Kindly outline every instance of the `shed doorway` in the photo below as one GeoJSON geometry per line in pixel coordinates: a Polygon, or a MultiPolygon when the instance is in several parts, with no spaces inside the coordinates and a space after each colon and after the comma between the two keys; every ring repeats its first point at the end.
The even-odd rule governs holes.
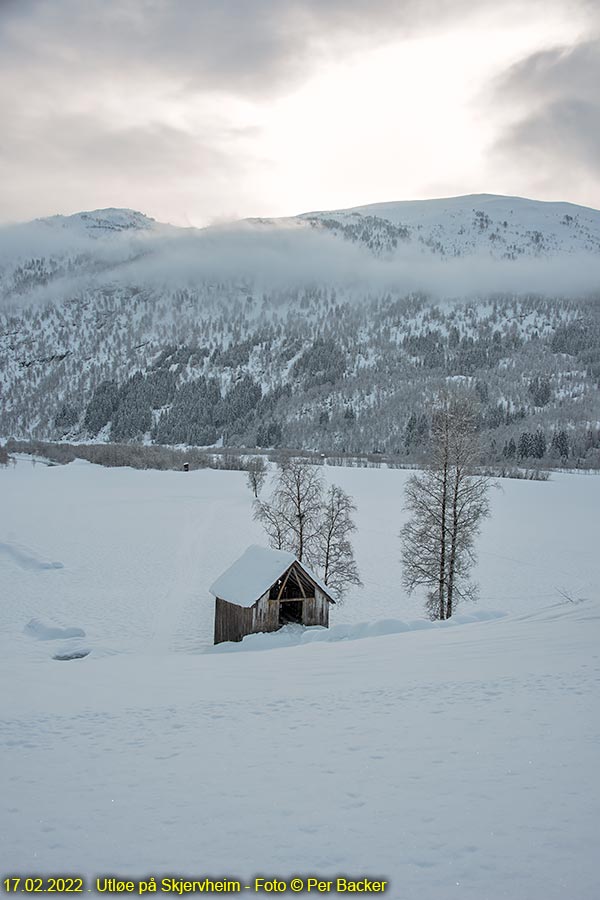
{"type": "Polygon", "coordinates": [[[302,624],[303,618],[303,600],[287,600],[280,602],[279,608],[279,625],[282,626],[293,623],[302,624]]]}

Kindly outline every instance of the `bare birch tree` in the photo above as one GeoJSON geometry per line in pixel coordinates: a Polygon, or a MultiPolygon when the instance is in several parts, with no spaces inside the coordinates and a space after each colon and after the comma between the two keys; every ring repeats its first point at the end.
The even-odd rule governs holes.
{"type": "Polygon", "coordinates": [[[270,503],[257,501],[255,505],[255,516],[264,526],[272,546],[293,552],[298,560],[311,564],[316,562],[316,540],[321,524],[323,485],[322,475],[319,469],[301,460],[290,459],[285,461],[281,467],[270,503]]]}
{"type": "Polygon", "coordinates": [[[336,485],[332,485],[329,489],[322,506],[322,520],[317,539],[317,547],[318,563],[323,580],[338,601],[342,598],[349,586],[361,584],[349,535],[357,529],[352,517],[356,507],[349,495],[336,485]]]}
{"type": "Polygon", "coordinates": [[[247,465],[247,474],[248,485],[252,491],[255,499],[257,499],[266,479],[267,471],[267,467],[264,460],[261,456],[251,458],[247,465]]]}
{"type": "Polygon", "coordinates": [[[489,515],[488,478],[475,474],[479,450],[475,419],[476,404],[470,398],[446,395],[441,398],[433,414],[431,461],[426,471],[409,479],[405,493],[406,506],[411,516],[401,531],[403,571],[403,583],[409,593],[419,586],[427,589],[426,609],[431,619],[446,619],[451,617],[459,601],[465,599],[476,599],[477,589],[469,580],[469,572],[475,560],[474,543],[483,519],[489,515]]]}
{"type": "Polygon", "coordinates": [[[263,525],[272,547],[289,551],[317,571],[336,599],[340,600],[350,585],[361,585],[349,536],[356,528],[351,516],[356,508],[351,499],[340,487],[332,485],[325,495],[321,470],[303,461],[290,459],[283,464],[276,480],[270,502],[256,500],[254,517],[263,525]]]}
{"type": "Polygon", "coordinates": [[[256,499],[255,503],[254,518],[260,521],[268,537],[270,546],[275,549],[280,550],[289,550],[289,532],[287,524],[287,515],[281,510],[276,502],[268,503],[256,499]]]}

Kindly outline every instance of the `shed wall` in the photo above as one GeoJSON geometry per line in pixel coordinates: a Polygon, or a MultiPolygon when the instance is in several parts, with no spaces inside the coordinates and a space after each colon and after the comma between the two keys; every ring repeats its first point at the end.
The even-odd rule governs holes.
{"type": "Polygon", "coordinates": [[[226,641],[239,641],[247,634],[252,632],[253,609],[238,606],[220,598],[216,598],[215,609],[215,623],[214,640],[215,644],[226,641]]]}
{"type": "MultiPolygon", "coordinates": [[[[226,641],[241,641],[244,636],[252,633],[277,631],[280,627],[279,620],[280,600],[269,599],[270,591],[267,591],[251,608],[241,607],[220,598],[216,598],[214,640],[215,644],[226,641]]],[[[308,626],[317,625],[329,627],[329,602],[326,595],[315,585],[315,596],[303,598],[303,608],[302,623],[308,626]]]]}
{"type": "Polygon", "coordinates": [[[271,632],[279,629],[279,601],[269,599],[270,591],[267,591],[257,602],[253,608],[252,632],[271,632]]]}
{"type": "Polygon", "coordinates": [[[303,603],[303,624],[308,626],[317,625],[328,627],[329,623],[329,602],[324,594],[319,588],[315,588],[315,598],[306,598],[303,603]]]}

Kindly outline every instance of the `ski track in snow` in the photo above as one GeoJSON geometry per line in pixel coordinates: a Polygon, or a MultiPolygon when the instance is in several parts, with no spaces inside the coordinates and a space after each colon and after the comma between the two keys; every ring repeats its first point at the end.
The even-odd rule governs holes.
{"type": "Polygon", "coordinates": [[[38,555],[28,548],[9,542],[4,543],[0,541],[0,553],[17,564],[20,568],[32,571],[42,571],[64,568],[63,563],[55,561],[46,560],[38,555]]]}

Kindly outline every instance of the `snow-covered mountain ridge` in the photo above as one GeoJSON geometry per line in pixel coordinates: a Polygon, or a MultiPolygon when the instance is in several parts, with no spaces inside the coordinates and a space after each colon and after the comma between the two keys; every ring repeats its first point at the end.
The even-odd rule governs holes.
{"type": "Polygon", "coordinates": [[[278,445],[347,452],[380,451],[416,461],[425,448],[428,428],[425,412],[435,391],[449,379],[463,379],[478,388],[488,462],[512,459],[524,433],[521,460],[534,455],[530,436],[536,432],[536,459],[575,459],[582,465],[600,466],[600,308],[588,296],[600,287],[600,212],[570,205],[481,195],[445,200],[386,204],[279,219],[255,219],[197,230],[164,225],[131,210],[106,209],[0,229],[0,437],[83,440],[150,440],[166,444],[278,445]]]}
{"type": "Polygon", "coordinates": [[[334,211],[310,212],[291,217],[250,219],[206,228],[186,228],[160,223],[138,211],[112,208],[35,220],[25,224],[0,227],[0,303],[23,302],[32,294],[38,299],[70,292],[66,282],[73,278],[127,284],[186,286],[193,282],[247,280],[265,285],[336,284],[418,290],[451,296],[498,291],[576,294],[592,290],[600,281],[600,211],[567,203],[551,203],[483,194],[448,199],[381,203],[334,211]]]}
{"type": "Polygon", "coordinates": [[[600,211],[563,202],[545,202],[487,194],[477,194],[443,199],[379,203],[336,211],[305,213],[300,218],[333,230],[348,238],[366,243],[372,250],[393,251],[402,242],[420,245],[423,251],[446,256],[460,256],[482,253],[501,259],[515,259],[521,256],[549,256],[566,253],[600,253],[600,211]]]}
{"type": "Polygon", "coordinates": [[[124,231],[147,231],[159,227],[155,220],[135,210],[114,208],[82,212],[67,216],[61,215],[56,215],[39,219],[34,221],[52,228],[60,228],[77,233],[89,234],[95,237],[105,236],[110,233],[120,233],[124,231]]]}

